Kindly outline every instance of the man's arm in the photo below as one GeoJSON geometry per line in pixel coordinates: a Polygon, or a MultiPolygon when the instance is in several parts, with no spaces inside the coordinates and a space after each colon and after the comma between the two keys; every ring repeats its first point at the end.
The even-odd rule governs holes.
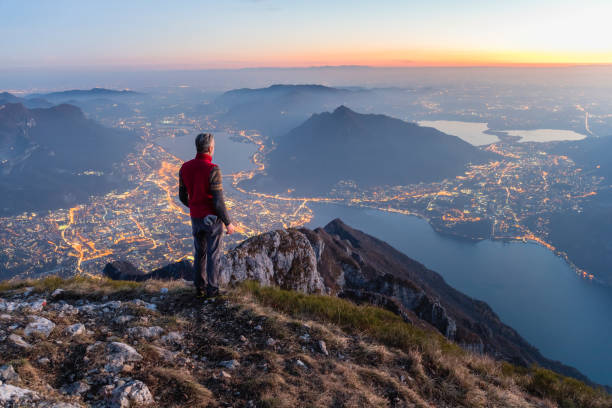
{"type": "Polygon", "coordinates": [[[179,173],[179,198],[182,203],[186,206],[189,207],[188,202],[188,193],[182,179],[182,173],[181,175],[182,167],[179,173]]]}
{"type": "Polygon", "coordinates": [[[226,226],[230,225],[231,221],[225,205],[223,194],[222,183],[222,177],[220,169],[216,165],[211,171],[209,181],[210,188],[213,200],[213,204],[215,211],[217,215],[226,226]]]}

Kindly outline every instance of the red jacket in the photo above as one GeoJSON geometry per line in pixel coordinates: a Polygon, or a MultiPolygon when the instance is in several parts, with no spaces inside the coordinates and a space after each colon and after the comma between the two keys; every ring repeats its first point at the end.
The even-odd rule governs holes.
{"type": "Polygon", "coordinates": [[[186,162],[182,165],[179,173],[180,185],[185,188],[188,194],[188,203],[191,217],[196,218],[203,218],[209,215],[217,215],[213,201],[212,190],[222,190],[221,182],[212,181],[216,184],[211,185],[211,174],[217,165],[213,164],[211,155],[203,153],[198,153],[194,159],[186,162]]]}

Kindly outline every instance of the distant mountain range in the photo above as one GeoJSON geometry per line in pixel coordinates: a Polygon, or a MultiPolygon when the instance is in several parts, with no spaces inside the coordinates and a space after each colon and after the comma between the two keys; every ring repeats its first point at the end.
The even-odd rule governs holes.
{"type": "Polygon", "coordinates": [[[77,89],[41,94],[31,94],[27,96],[27,99],[36,98],[41,98],[49,100],[59,100],[78,99],[89,98],[112,97],[123,96],[138,95],[138,93],[130,90],[115,90],[103,88],[93,88],[89,90],[83,90],[77,89]]]}
{"type": "Polygon", "coordinates": [[[0,216],[31,210],[38,210],[69,206],[94,194],[104,192],[123,184],[123,177],[113,172],[113,163],[120,161],[131,151],[137,139],[133,133],[121,130],[106,128],[85,117],[80,109],[71,105],[64,104],[44,109],[29,109],[19,102],[0,105],[0,187],[4,193],[0,196],[0,216]]]}
{"type": "Polygon", "coordinates": [[[18,97],[14,95],[7,92],[2,92],[0,95],[0,105],[11,103],[19,103],[23,104],[26,108],[47,108],[52,106],[52,103],[42,98],[30,98],[30,99],[18,97]]]}
{"type": "Polygon", "coordinates": [[[344,106],[340,106],[331,113],[327,112],[313,115],[301,125],[276,140],[277,146],[269,155],[267,175],[245,182],[243,186],[268,191],[284,191],[292,189],[305,194],[325,194],[341,180],[353,181],[360,187],[367,188],[382,185],[404,185],[414,183],[436,181],[462,174],[469,163],[483,163],[496,156],[473,146],[457,137],[445,134],[433,128],[423,127],[383,115],[357,113],[344,106]]]}
{"type": "Polygon", "coordinates": [[[273,137],[282,135],[308,118],[314,113],[331,109],[342,104],[355,103],[366,100],[370,92],[362,89],[345,89],[329,87],[321,85],[273,85],[267,88],[253,89],[239,89],[226,92],[215,100],[215,104],[220,110],[225,111],[218,119],[241,129],[255,129],[273,137]]]}

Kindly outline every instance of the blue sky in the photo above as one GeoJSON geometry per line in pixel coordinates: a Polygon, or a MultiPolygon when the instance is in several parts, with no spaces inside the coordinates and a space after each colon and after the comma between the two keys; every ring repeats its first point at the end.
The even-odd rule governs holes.
{"type": "Polygon", "coordinates": [[[130,0],[84,1],[65,0],[47,1],[0,0],[0,39],[0,58],[2,68],[27,67],[123,67],[198,68],[358,64],[371,65],[447,65],[535,63],[612,63],[612,26],[608,21],[612,13],[612,1],[541,0],[491,1],[472,0],[458,1],[438,0],[424,1],[390,0],[368,1],[322,0],[298,1],[263,0],[185,1],[130,0]]]}

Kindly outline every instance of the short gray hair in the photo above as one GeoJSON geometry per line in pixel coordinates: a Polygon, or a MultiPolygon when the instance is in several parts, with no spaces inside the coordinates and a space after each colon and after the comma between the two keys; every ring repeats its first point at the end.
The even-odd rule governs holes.
{"type": "Polygon", "coordinates": [[[195,142],[197,153],[203,153],[208,151],[213,142],[214,138],[213,134],[209,133],[201,133],[196,136],[195,142]]]}

